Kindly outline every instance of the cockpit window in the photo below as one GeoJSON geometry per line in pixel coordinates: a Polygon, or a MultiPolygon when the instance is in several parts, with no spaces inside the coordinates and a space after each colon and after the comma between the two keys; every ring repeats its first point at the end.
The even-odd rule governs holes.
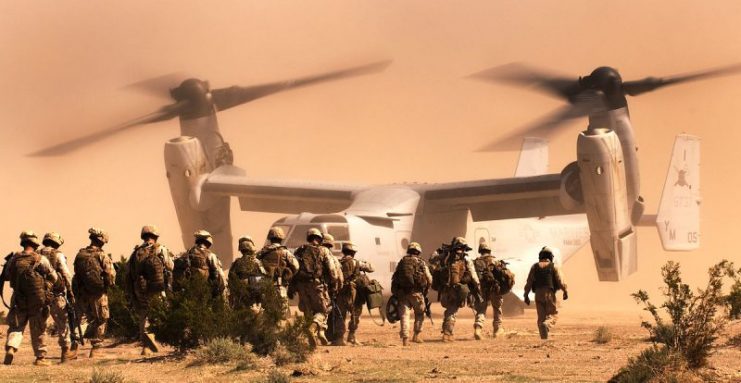
{"type": "Polygon", "coordinates": [[[340,241],[344,242],[350,240],[349,235],[349,230],[347,226],[342,226],[328,225],[327,228],[328,233],[332,235],[335,239],[335,241],[340,241]]]}

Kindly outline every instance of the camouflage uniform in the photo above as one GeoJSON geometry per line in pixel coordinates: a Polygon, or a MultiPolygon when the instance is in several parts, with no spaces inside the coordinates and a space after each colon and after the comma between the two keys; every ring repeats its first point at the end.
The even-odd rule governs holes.
{"type": "Polygon", "coordinates": [[[407,255],[398,263],[392,279],[391,293],[397,297],[400,322],[400,338],[402,339],[403,345],[407,345],[409,333],[409,315],[412,310],[414,314],[414,333],[412,341],[418,343],[422,343],[420,336],[424,319],[425,311],[425,306],[424,295],[428,287],[432,282],[432,276],[427,265],[419,256],[421,253],[421,246],[415,242],[411,242],[407,249],[407,255]],[[398,275],[402,272],[401,268],[406,258],[422,267],[423,272],[427,282],[425,286],[416,285],[410,290],[403,289],[394,281],[398,280],[398,275]]]}
{"type": "Polygon", "coordinates": [[[345,323],[349,316],[349,326],[348,342],[356,345],[355,333],[358,328],[360,316],[362,312],[363,304],[357,304],[357,287],[356,282],[360,273],[370,273],[374,271],[372,265],[368,262],[361,260],[355,259],[355,254],[357,250],[354,244],[350,242],[344,242],[342,249],[343,257],[340,261],[340,265],[343,277],[343,284],[338,293],[337,300],[340,315],[343,319],[341,322],[342,326],[336,330],[338,334],[334,343],[337,345],[344,345],[344,336],[346,328],[345,323]]]}
{"type": "Polygon", "coordinates": [[[224,298],[228,298],[228,282],[220,261],[217,255],[209,250],[213,243],[213,239],[210,233],[204,230],[199,230],[194,233],[195,245],[180,257],[187,257],[193,253],[198,252],[207,254],[206,259],[206,266],[208,269],[208,279],[210,283],[212,283],[216,292],[222,294],[224,298]]]}
{"type": "Polygon", "coordinates": [[[288,291],[287,290],[291,280],[297,271],[299,266],[297,259],[281,242],[285,239],[285,235],[282,229],[276,227],[270,229],[267,237],[269,244],[265,246],[258,252],[257,257],[262,263],[268,277],[272,279],[280,295],[284,299],[287,308],[288,291]],[[284,265],[285,269],[280,271],[281,265],[284,265]]]}
{"type": "Polygon", "coordinates": [[[466,304],[466,299],[462,298],[459,290],[462,286],[469,287],[473,287],[471,293],[475,293],[476,289],[479,289],[479,280],[472,260],[465,252],[471,250],[463,237],[456,237],[452,242],[450,258],[445,260],[450,277],[449,283],[441,289],[441,305],[445,308],[442,328],[443,336],[443,341],[452,341],[457,311],[466,304]],[[453,276],[452,270],[458,266],[461,272],[458,276],[453,276]],[[463,250],[459,253],[458,254],[458,250],[463,250]]]}
{"type": "Polygon", "coordinates": [[[77,343],[73,347],[73,351],[70,353],[71,333],[75,329],[70,329],[67,312],[67,298],[69,297],[70,304],[74,302],[74,296],[71,290],[72,282],[72,276],[68,268],[66,256],[58,249],[64,242],[63,238],[57,233],[52,232],[45,234],[42,244],[46,246],[40,249],[39,254],[48,259],[50,264],[57,274],[58,278],[52,287],[53,298],[50,307],[50,311],[58,338],[58,343],[62,351],[61,361],[65,362],[69,359],[76,358],[76,351],[77,343]]]}
{"type": "MultiPolygon", "coordinates": [[[[499,334],[502,320],[502,312],[503,296],[499,294],[497,286],[484,286],[484,282],[481,280],[482,290],[482,294],[483,300],[475,304],[474,308],[475,312],[474,335],[477,340],[481,339],[481,330],[484,326],[487,308],[491,304],[493,311],[493,336],[495,337],[499,334]]],[[[491,253],[491,248],[485,244],[480,244],[479,249],[480,255],[476,262],[483,262],[488,267],[498,262],[491,253]]]]}
{"type": "Polygon", "coordinates": [[[256,256],[256,247],[252,239],[248,236],[242,236],[238,242],[238,249],[243,256],[234,261],[231,266],[229,272],[229,283],[231,287],[230,299],[232,307],[237,308],[248,308],[262,303],[262,297],[259,289],[261,281],[268,275],[262,263],[256,256]]]}
{"type": "Polygon", "coordinates": [[[335,282],[335,284],[329,286],[329,291],[331,296],[334,298],[344,284],[344,278],[340,262],[337,256],[333,253],[335,241],[333,236],[328,233],[324,233],[322,240],[322,245],[328,248],[333,256],[330,259],[334,266],[333,270],[336,270],[336,275],[333,275],[333,279],[335,282]]]}
{"type": "Polygon", "coordinates": [[[102,229],[92,228],[88,230],[90,235],[91,243],[88,247],[81,249],[78,253],[75,259],[75,275],[73,278],[73,289],[75,291],[78,319],[82,313],[86,316],[88,324],[84,337],[89,338],[92,348],[90,352],[90,357],[94,356],[94,350],[100,347],[104,339],[107,322],[110,317],[107,292],[96,294],[88,292],[81,281],[77,266],[79,260],[86,254],[93,254],[99,263],[103,274],[102,277],[105,283],[106,289],[114,284],[116,274],[111,258],[103,251],[102,246],[108,242],[108,235],[102,229]]]}
{"type": "Polygon", "coordinates": [[[128,261],[129,279],[126,284],[130,300],[133,304],[139,320],[139,334],[142,347],[142,355],[147,355],[149,350],[158,352],[158,348],[152,335],[147,332],[151,303],[156,296],[165,296],[165,291],[171,282],[169,279],[174,267],[172,254],[167,247],[158,243],[159,232],[155,225],[147,225],[142,228],[141,239],[145,242],[135,247],[128,261]],[[162,263],[163,273],[162,278],[163,290],[154,290],[148,288],[149,282],[144,274],[146,270],[141,266],[146,256],[157,256],[162,263]]]}
{"type": "Polygon", "coordinates": [[[553,263],[553,253],[550,248],[544,247],[539,254],[539,261],[531,267],[524,290],[524,302],[529,305],[530,304],[529,295],[530,291],[535,291],[535,298],[537,314],[537,323],[541,339],[547,339],[550,329],[556,324],[558,311],[557,308],[557,299],[555,293],[559,289],[563,290],[563,299],[567,301],[568,297],[566,284],[563,281],[560,271],[553,263]]]}
{"type": "Polygon", "coordinates": [[[4,364],[8,365],[12,363],[15,353],[20,347],[24,331],[27,324],[30,328],[32,348],[36,357],[35,365],[50,365],[45,359],[47,352],[45,341],[45,336],[49,311],[48,301],[32,303],[24,298],[24,292],[20,291],[21,287],[15,284],[19,282],[19,273],[24,271],[17,269],[21,263],[28,265],[30,261],[33,268],[43,277],[45,286],[39,287],[46,296],[44,300],[48,297],[46,284],[54,284],[57,279],[57,274],[47,259],[34,251],[40,244],[39,239],[33,231],[25,231],[20,234],[21,245],[25,250],[9,255],[6,259],[6,263],[3,269],[3,281],[8,281],[13,289],[9,311],[6,320],[8,324],[8,333],[5,347],[6,353],[4,364]]]}
{"type": "Polygon", "coordinates": [[[330,312],[331,304],[329,295],[328,286],[337,285],[337,276],[340,272],[331,259],[334,257],[328,249],[321,245],[322,234],[316,229],[310,229],[307,234],[308,243],[299,248],[296,253],[299,264],[298,272],[293,280],[299,297],[299,310],[303,312],[305,316],[311,317],[313,322],[311,326],[312,342],[318,340],[325,346],[328,342],[324,333],[327,328],[327,316],[330,312]]]}

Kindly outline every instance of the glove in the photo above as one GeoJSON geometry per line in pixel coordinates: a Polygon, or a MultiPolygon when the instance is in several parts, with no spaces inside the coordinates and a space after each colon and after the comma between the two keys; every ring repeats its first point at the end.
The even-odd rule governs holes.
{"type": "Polygon", "coordinates": [[[563,294],[563,298],[564,302],[566,300],[568,300],[568,295],[567,291],[564,291],[563,294]]]}
{"type": "Polygon", "coordinates": [[[529,306],[530,304],[530,300],[528,294],[525,294],[524,297],[524,303],[529,306]]]}

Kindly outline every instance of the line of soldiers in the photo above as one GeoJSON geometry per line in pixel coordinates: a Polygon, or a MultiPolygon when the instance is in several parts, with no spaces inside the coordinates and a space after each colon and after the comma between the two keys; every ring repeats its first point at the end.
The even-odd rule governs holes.
{"type": "MultiPolygon", "coordinates": [[[[487,308],[491,304],[493,311],[493,338],[501,333],[503,296],[511,290],[514,284],[514,275],[503,261],[495,259],[489,246],[483,242],[478,249],[479,257],[475,259],[466,254],[472,250],[463,237],[454,237],[450,245],[445,244],[431,255],[429,267],[420,257],[423,248],[415,242],[408,245],[407,254],[399,261],[392,277],[392,297],[387,308],[390,316],[397,316],[400,321],[400,337],[405,347],[409,341],[409,313],[414,312],[414,321],[412,342],[423,343],[420,336],[425,315],[429,316],[430,301],[427,296],[429,287],[439,292],[438,298],[445,310],[442,328],[442,341],[452,342],[457,311],[467,304],[475,310],[474,338],[481,341],[487,308]]],[[[568,294],[560,272],[553,262],[553,252],[547,245],[539,253],[539,261],[530,268],[524,291],[524,303],[530,305],[529,292],[535,291],[538,327],[541,339],[547,339],[549,330],[556,324],[557,312],[556,290],[563,290],[563,300],[568,299],[568,294]]]]}
{"type": "MultiPolygon", "coordinates": [[[[268,244],[258,251],[252,237],[244,236],[238,239],[238,249],[242,255],[230,267],[227,277],[216,254],[210,251],[214,239],[206,230],[194,232],[194,246],[177,258],[158,240],[160,235],[156,225],[145,225],[141,231],[142,243],[135,247],[129,259],[125,290],[138,316],[142,356],[159,350],[153,336],[147,330],[152,300],[173,288],[178,289],[177,282],[198,274],[209,281],[215,295],[223,294],[234,307],[259,307],[261,296],[257,287],[264,278],[271,280],[288,311],[287,300],[297,294],[300,312],[312,319],[310,343],[328,345],[328,317],[332,325],[332,345],[344,345],[346,329],[348,343],[357,344],[356,333],[365,298],[360,297],[371,282],[366,275],[374,270],[371,264],[355,258],[357,247],[350,242],[343,242],[341,260],[333,256],[334,238],[314,228],[308,230],[305,243],[292,254],[283,244],[286,235],[279,227],[271,228],[267,236],[268,244]],[[229,295],[229,284],[241,284],[246,293],[229,295]]],[[[0,287],[8,280],[13,291],[7,321],[9,325],[4,364],[11,364],[20,345],[25,327],[29,324],[36,365],[49,365],[45,340],[47,321],[51,314],[59,341],[62,363],[77,358],[78,343],[90,339],[92,358],[103,342],[109,315],[107,290],[116,282],[116,271],[110,256],[102,250],[109,238],[106,232],[98,228],[89,228],[89,246],[79,250],[74,260],[74,276],[68,271],[66,258],[60,249],[64,241],[59,233],[47,233],[41,242],[33,231],[23,231],[20,236],[21,251],[7,255],[0,279],[0,287]],[[81,334],[82,316],[88,321],[85,333],[81,334]]],[[[480,245],[478,258],[474,260],[466,253],[471,250],[463,237],[455,237],[450,245],[437,250],[430,259],[431,268],[420,257],[423,248],[417,243],[409,244],[406,255],[398,263],[392,278],[391,292],[400,320],[400,336],[404,345],[408,345],[410,312],[415,313],[412,342],[423,343],[420,335],[425,314],[430,315],[427,294],[430,287],[438,291],[441,304],[445,309],[442,329],[443,341],[452,341],[457,310],[467,304],[475,309],[474,338],[480,341],[487,308],[490,304],[494,309],[493,328],[494,338],[501,332],[502,297],[514,285],[514,275],[507,270],[504,262],[495,260],[488,245],[480,245]]],[[[529,292],[534,290],[541,338],[546,339],[557,315],[555,292],[560,289],[568,296],[559,271],[553,263],[553,252],[545,246],[530,271],[525,288],[524,302],[529,305],[529,292]]]]}

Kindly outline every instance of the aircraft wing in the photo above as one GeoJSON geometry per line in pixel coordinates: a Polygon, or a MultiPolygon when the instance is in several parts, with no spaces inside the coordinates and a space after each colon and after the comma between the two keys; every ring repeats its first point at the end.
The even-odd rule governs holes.
{"type": "Polygon", "coordinates": [[[302,212],[325,213],[331,213],[343,210],[350,206],[354,192],[364,188],[361,186],[357,186],[277,180],[257,180],[247,177],[243,170],[232,166],[222,166],[211,173],[203,183],[202,192],[209,194],[235,196],[239,198],[241,210],[246,211],[298,214],[302,212]]]}
{"type": "Polygon", "coordinates": [[[418,189],[422,195],[425,211],[440,211],[462,209],[469,209],[474,221],[480,221],[561,215],[582,213],[583,209],[568,210],[563,207],[559,198],[561,177],[559,173],[535,176],[497,179],[477,181],[423,185],[418,189]]]}

